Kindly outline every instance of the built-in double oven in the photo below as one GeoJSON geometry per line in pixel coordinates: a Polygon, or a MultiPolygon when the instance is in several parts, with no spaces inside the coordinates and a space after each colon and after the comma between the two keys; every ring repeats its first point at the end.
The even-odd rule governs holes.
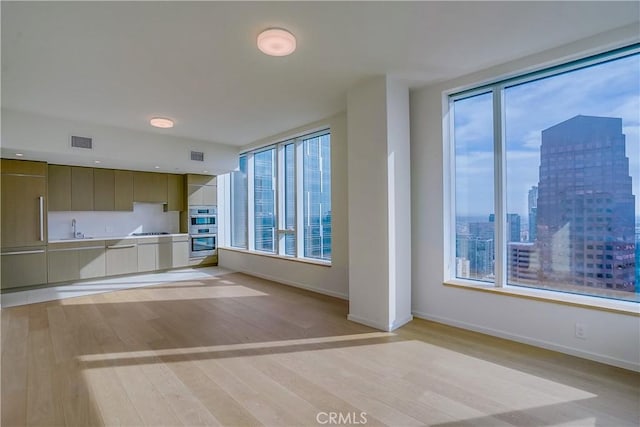
{"type": "Polygon", "coordinates": [[[190,254],[191,258],[205,257],[217,254],[217,206],[189,206],[189,213],[190,254]]]}

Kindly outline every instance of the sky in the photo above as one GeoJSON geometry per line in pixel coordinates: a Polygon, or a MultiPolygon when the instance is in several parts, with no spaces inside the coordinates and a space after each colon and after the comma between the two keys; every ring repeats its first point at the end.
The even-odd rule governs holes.
{"type": "MultiPolygon", "coordinates": [[[[506,134],[507,209],[509,213],[518,213],[526,220],[528,209],[527,204],[528,190],[538,182],[540,159],[541,131],[578,115],[584,115],[622,118],[623,132],[626,136],[626,154],[629,160],[629,170],[633,183],[633,193],[636,197],[636,216],[640,216],[640,53],[631,56],[591,67],[507,88],[504,93],[506,134]]],[[[456,216],[483,216],[493,212],[493,148],[492,97],[490,93],[456,101],[454,108],[454,133],[456,153],[456,216]]]]}

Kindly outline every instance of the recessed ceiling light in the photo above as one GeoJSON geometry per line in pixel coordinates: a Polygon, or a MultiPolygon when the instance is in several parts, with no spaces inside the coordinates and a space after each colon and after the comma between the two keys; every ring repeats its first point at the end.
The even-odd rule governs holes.
{"type": "Polygon", "coordinates": [[[94,162],[95,164],[99,164],[102,162],[99,160],[95,160],[94,162]]]}
{"type": "Polygon", "coordinates": [[[204,170],[203,173],[208,173],[208,170],[204,170]]]}
{"type": "Polygon", "coordinates": [[[155,169],[159,169],[161,167],[157,166],[154,166],[155,169]]]}
{"type": "Polygon", "coordinates": [[[15,155],[18,157],[22,157],[25,155],[22,153],[16,153],[15,155]]]}
{"type": "Polygon", "coordinates": [[[159,117],[155,117],[150,120],[150,124],[155,127],[162,128],[171,128],[174,126],[174,122],[171,119],[159,117]]]}
{"type": "Polygon", "coordinates": [[[293,34],[286,30],[278,28],[270,28],[263,31],[258,35],[257,42],[258,48],[264,53],[271,56],[286,56],[294,52],[296,48],[296,39],[293,34]]]}

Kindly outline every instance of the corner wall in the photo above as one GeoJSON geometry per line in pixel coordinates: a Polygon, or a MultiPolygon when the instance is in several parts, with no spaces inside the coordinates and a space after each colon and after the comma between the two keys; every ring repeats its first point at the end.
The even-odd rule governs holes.
{"type": "Polygon", "coordinates": [[[510,75],[533,68],[624,45],[638,39],[636,26],[629,26],[506,64],[416,91],[411,95],[411,122],[412,242],[412,312],[417,316],[452,325],[547,348],[629,369],[640,370],[640,317],[513,297],[444,286],[446,254],[444,213],[447,208],[445,201],[445,173],[443,151],[443,92],[449,90],[510,75]],[[589,335],[587,340],[575,338],[574,326],[577,321],[587,325],[589,335]]]}

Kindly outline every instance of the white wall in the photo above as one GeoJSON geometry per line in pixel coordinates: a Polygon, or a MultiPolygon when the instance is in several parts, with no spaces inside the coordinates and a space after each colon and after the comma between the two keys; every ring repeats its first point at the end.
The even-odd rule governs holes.
{"type": "Polygon", "coordinates": [[[467,76],[415,91],[411,97],[411,142],[412,218],[413,237],[412,252],[413,291],[412,299],[414,315],[437,321],[556,350],[631,369],[640,370],[640,319],[634,316],[560,304],[493,294],[451,287],[443,286],[446,248],[443,214],[446,210],[443,159],[443,91],[490,80],[536,67],[623,45],[638,38],[637,27],[624,28],[467,76]],[[574,337],[574,326],[577,321],[587,325],[588,337],[585,341],[574,337]]]}
{"type": "Polygon", "coordinates": [[[150,127],[149,132],[144,132],[77,121],[56,118],[6,109],[2,109],[2,124],[1,135],[2,157],[15,158],[15,152],[25,153],[24,159],[45,161],[52,163],[86,166],[95,166],[94,160],[101,160],[100,167],[162,172],[191,173],[206,173],[214,175],[225,173],[237,167],[239,147],[170,136],[150,127]],[[72,135],[89,137],[93,138],[93,149],[89,150],[70,147],[70,139],[72,135]],[[190,150],[205,152],[205,162],[190,161],[190,150]]]}
{"type": "Polygon", "coordinates": [[[55,240],[69,238],[73,236],[71,224],[72,219],[76,219],[76,231],[92,237],[119,237],[126,236],[132,233],[149,232],[160,232],[179,233],[179,212],[164,212],[162,203],[134,203],[132,212],[90,212],[86,211],[62,212],[48,212],[48,233],[49,240],[55,240]]]}
{"type": "Polygon", "coordinates": [[[346,114],[342,113],[324,120],[255,142],[244,148],[256,147],[278,142],[293,136],[329,127],[331,131],[331,167],[332,189],[332,262],[330,267],[231,250],[219,249],[219,265],[229,269],[243,272],[287,284],[346,299],[348,295],[348,258],[347,189],[347,145],[346,114]]]}

